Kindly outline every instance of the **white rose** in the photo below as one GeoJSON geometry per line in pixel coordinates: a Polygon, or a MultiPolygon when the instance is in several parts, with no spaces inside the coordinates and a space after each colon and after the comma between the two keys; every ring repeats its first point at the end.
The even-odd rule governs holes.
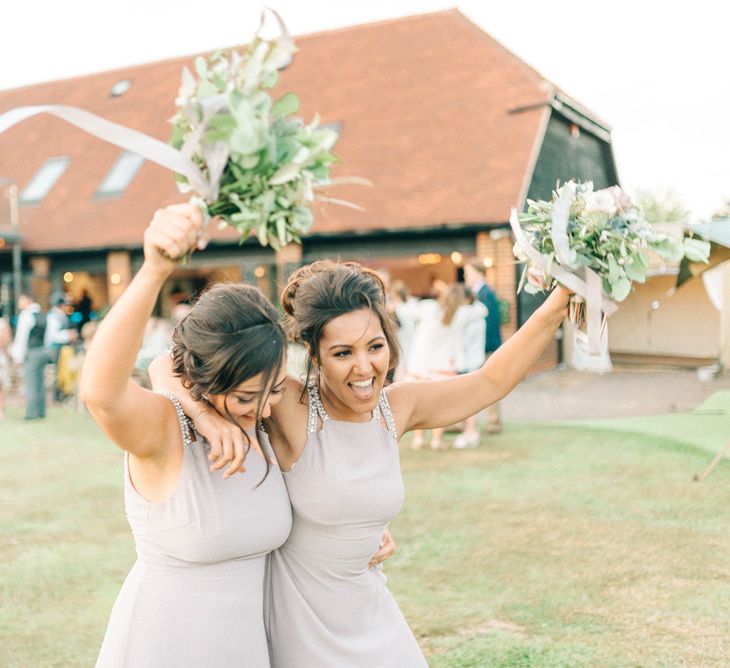
{"type": "Polygon", "coordinates": [[[634,204],[629,195],[622,190],[619,186],[612,186],[599,192],[607,192],[613,197],[617,210],[621,212],[625,212],[634,208],[634,204]]]}
{"type": "Polygon", "coordinates": [[[612,216],[616,214],[617,210],[616,201],[611,193],[604,189],[594,192],[585,194],[585,204],[584,213],[599,212],[612,216]]]}

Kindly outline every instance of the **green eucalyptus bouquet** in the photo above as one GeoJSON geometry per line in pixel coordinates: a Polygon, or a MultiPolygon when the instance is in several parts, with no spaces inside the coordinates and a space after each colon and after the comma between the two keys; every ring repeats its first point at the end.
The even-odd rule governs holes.
{"type": "MultiPolygon", "coordinates": [[[[572,274],[586,267],[599,275],[605,296],[619,303],[629,295],[634,282],[645,282],[649,266],[649,251],[654,251],[665,261],[678,262],[685,258],[694,262],[708,262],[710,247],[708,242],[685,236],[671,236],[660,232],[649,224],[627,194],[617,186],[595,191],[591,182],[578,183],[569,181],[556,188],[550,201],[527,201],[527,211],[518,215],[520,226],[529,245],[541,255],[544,261],[544,273],[548,283],[553,283],[551,268],[558,265],[572,274]]],[[[531,265],[523,247],[516,243],[514,252],[519,261],[526,262],[519,288],[534,294],[543,287],[527,280],[531,265]]],[[[571,320],[581,323],[580,298],[571,303],[571,320]]]]}
{"type": "MultiPolygon", "coordinates": [[[[330,179],[330,166],[338,160],[331,151],[339,135],[334,129],[319,126],[317,117],[309,125],[293,116],[299,109],[298,97],[290,91],[274,101],[268,92],[278,82],[278,71],[290,64],[296,48],[280,18],[274,13],[281,28],[281,37],[268,41],[257,36],[248,47],[217,52],[208,58],[199,57],[195,62],[196,76],[184,67],[172,125],[171,145],[198,166],[212,187],[204,200],[198,200],[207,215],[219,218],[223,227],[230,225],[239,231],[241,244],[253,233],[262,245],[269,245],[276,250],[291,242],[299,243],[313,223],[312,203],[318,199],[359,208],[348,202],[318,195],[319,189],[336,183],[330,179]]],[[[184,175],[175,174],[181,192],[189,192],[194,189],[184,175]]],[[[338,183],[364,182],[351,178],[339,179],[338,183]]]]}

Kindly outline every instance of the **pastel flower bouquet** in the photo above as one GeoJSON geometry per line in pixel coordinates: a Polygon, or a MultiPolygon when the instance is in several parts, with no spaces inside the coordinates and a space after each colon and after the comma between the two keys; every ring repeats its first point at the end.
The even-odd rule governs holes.
{"type": "Polygon", "coordinates": [[[513,250],[518,260],[526,263],[519,288],[532,293],[560,282],[577,292],[571,301],[570,318],[580,328],[586,320],[586,301],[590,299],[607,314],[615,309],[615,302],[622,302],[630,293],[634,282],[644,283],[650,266],[649,252],[654,250],[664,261],[678,262],[685,258],[697,262],[708,262],[710,247],[708,242],[683,235],[671,236],[657,231],[644,217],[625,192],[617,186],[595,191],[591,182],[578,183],[570,180],[557,188],[550,201],[527,201],[527,212],[511,217],[517,241],[513,250]],[[545,285],[538,286],[527,280],[528,273],[537,267],[545,277],[545,285]]]}

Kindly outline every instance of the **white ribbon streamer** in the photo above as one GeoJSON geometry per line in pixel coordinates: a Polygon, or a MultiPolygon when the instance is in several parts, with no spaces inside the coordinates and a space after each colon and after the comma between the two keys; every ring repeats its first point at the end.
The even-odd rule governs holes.
{"type": "MultiPolygon", "coordinates": [[[[588,267],[579,267],[570,269],[553,262],[548,271],[548,264],[547,257],[538,252],[527,240],[519,222],[517,211],[513,207],[510,217],[510,222],[517,244],[533,264],[555,279],[567,288],[584,299],[586,304],[586,316],[588,347],[589,355],[601,355],[607,351],[607,337],[606,318],[613,314],[618,308],[615,302],[607,297],[603,291],[600,277],[588,267]],[[579,273],[583,274],[582,278],[579,273]]],[[[558,253],[556,246],[556,258],[558,253]]]]}
{"type": "Polygon", "coordinates": [[[46,113],[56,116],[105,141],[124,149],[138,154],[150,161],[160,165],[186,177],[197,194],[206,199],[212,196],[215,190],[198,167],[178,150],[163,142],[138,131],[108,120],[80,108],[62,105],[40,105],[15,108],[0,115],[0,134],[11,127],[35,115],[46,113]]]}
{"type": "Polygon", "coordinates": [[[570,248],[567,229],[569,220],[571,206],[574,198],[574,194],[566,187],[560,190],[559,196],[552,209],[552,217],[551,236],[557,260],[561,265],[572,269],[576,269],[580,266],[577,261],[577,254],[570,248]]]}

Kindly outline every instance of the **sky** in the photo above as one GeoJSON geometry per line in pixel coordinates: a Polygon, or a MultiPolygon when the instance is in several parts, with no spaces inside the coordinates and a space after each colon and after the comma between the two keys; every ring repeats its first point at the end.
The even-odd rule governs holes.
{"type": "MultiPolygon", "coordinates": [[[[611,126],[621,185],[633,195],[642,189],[658,193],[674,192],[690,210],[695,221],[709,216],[730,198],[730,78],[727,74],[730,52],[722,1],[712,0],[679,0],[662,3],[621,0],[595,2],[591,0],[532,0],[441,2],[434,0],[346,2],[271,0],[269,4],[281,14],[293,36],[454,7],[611,126]]],[[[0,12],[0,90],[206,51],[248,42],[255,31],[263,3],[222,0],[128,0],[114,3],[102,0],[38,0],[25,2],[7,1],[0,12]]]]}

